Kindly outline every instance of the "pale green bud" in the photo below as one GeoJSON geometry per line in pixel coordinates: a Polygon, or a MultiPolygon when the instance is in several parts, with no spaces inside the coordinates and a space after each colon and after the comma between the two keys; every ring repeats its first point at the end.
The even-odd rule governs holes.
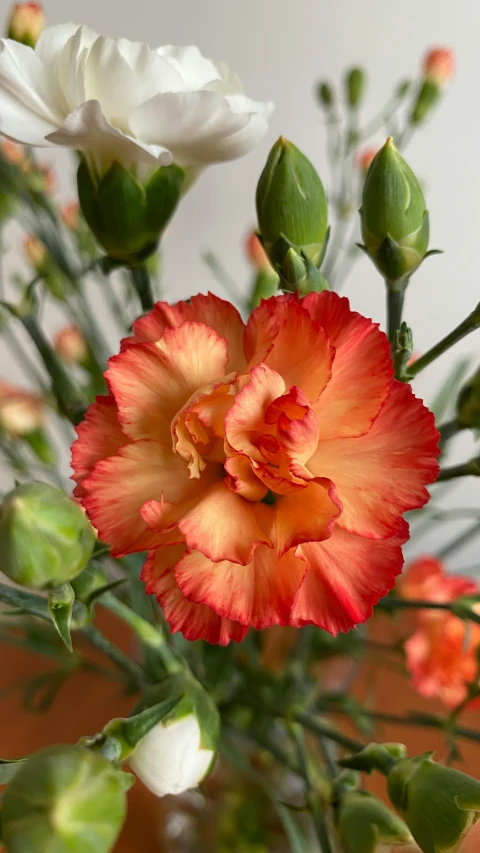
{"type": "Polygon", "coordinates": [[[19,769],[5,792],[1,814],[3,838],[8,853],[95,853],[110,853],[121,829],[126,813],[125,786],[122,779],[123,773],[101,756],[81,746],[59,746],[46,747],[32,756],[19,769]]]}
{"type": "Polygon", "coordinates": [[[393,846],[406,844],[413,841],[412,836],[406,824],[379,799],[366,791],[357,790],[348,792],[342,795],[337,810],[337,823],[338,831],[344,853],[375,853],[379,845],[393,846]]]}
{"type": "Polygon", "coordinates": [[[316,171],[308,159],[290,142],[282,136],[273,147],[258,183],[256,195],[256,203],[259,227],[264,247],[275,270],[283,264],[288,247],[292,246],[299,254],[303,253],[318,268],[323,255],[328,229],[328,206],[323,185],[316,171]]]}
{"type": "Polygon", "coordinates": [[[148,788],[158,796],[177,794],[197,786],[210,771],[215,760],[220,728],[220,719],[215,703],[204,687],[186,672],[169,676],[148,690],[134,710],[134,714],[139,714],[146,709],[178,695],[184,695],[173,709],[138,742],[129,760],[132,769],[148,788]]]}
{"type": "Polygon", "coordinates": [[[320,104],[325,108],[329,109],[334,105],[335,101],[335,93],[331,84],[327,81],[323,81],[318,84],[316,91],[317,97],[320,104]]]}
{"type": "Polygon", "coordinates": [[[0,569],[14,582],[33,589],[47,589],[69,581],[78,575],[86,565],[92,554],[96,539],[94,531],[83,511],[68,495],[59,489],[44,483],[32,482],[18,486],[5,497],[0,507],[0,569]]]}
{"type": "Polygon", "coordinates": [[[392,803],[402,816],[423,853],[448,853],[455,850],[480,816],[480,782],[457,770],[436,763],[427,755],[401,760],[393,767],[388,776],[388,794],[392,803]]]}
{"type": "Polygon", "coordinates": [[[345,80],[345,92],[347,104],[354,108],[358,106],[362,99],[365,91],[366,79],[363,69],[357,67],[353,67],[346,73],[345,80]]]}
{"type": "Polygon", "coordinates": [[[417,125],[423,122],[429,115],[437,103],[442,93],[442,87],[436,82],[432,80],[426,79],[423,82],[413,107],[410,120],[413,125],[417,125]]]}
{"type": "Polygon", "coordinates": [[[160,237],[171,218],[179,202],[185,179],[185,172],[175,164],[158,168],[144,185],[118,162],[114,162],[104,175],[94,175],[83,159],[78,170],[77,179],[80,205],[85,218],[91,230],[110,258],[117,262],[132,265],[143,262],[156,251],[160,237]]]}
{"type": "Polygon", "coordinates": [[[374,158],[367,174],[363,190],[362,207],[360,211],[364,248],[384,277],[391,282],[407,279],[423,260],[427,251],[429,238],[429,223],[423,191],[416,177],[394,145],[391,136],[374,158]]]}
{"type": "Polygon", "coordinates": [[[480,369],[475,374],[462,388],[458,396],[456,405],[457,411],[457,421],[460,426],[464,428],[480,428],[480,369]]]}

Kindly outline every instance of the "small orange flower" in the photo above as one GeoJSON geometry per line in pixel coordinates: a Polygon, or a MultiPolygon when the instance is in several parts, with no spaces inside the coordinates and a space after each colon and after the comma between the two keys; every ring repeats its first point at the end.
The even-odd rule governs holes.
{"type": "Polygon", "coordinates": [[[357,157],[357,166],[361,171],[366,173],[369,169],[372,162],[378,152],[379,149],[374,147],[369,147],[360,152],[357,157]]]}
{"type": "Polygon", "coordinates": [[[263,300],[245,326],[234,306],[209,294],[172,306],[162,302],[133,325],[134,336],[124,341],[121,353],[110,360],[106,376],[111,394],[96,399],[79,428],[72,455],[76,494],[103,541],[110,543],[114,555],[150,550],[142,575],[148,593],[156,594],[173,631],[181,631],[188,640],[203,638],[221,645],[244,637],[249,627],[314,624],[336,634],[368,619],[376,602],[391,589],[403,563],[401,546],[409,536],[403,512],[423,505],[429,497],[426,485],[437,477],[438,436],[431,413],[413,396],[410,386],[394,379],[388,341],[377,325],[351,310],[348,300],[330,292],[312,293],[301,301],[291,295],[263,300]]]}
{"type": "Polygon", "coordinates": [[[12,437],[20,437],[40,428],[44,425],[45,417],[44,406],[42,397],[4,381],[0,379],[0,427],[12,437]]]}
{"type": "Polygon", "coordinates": [[[453,76],[455,69],[455,56],[453,51],[447,48],[440,47],[430,49],[425,56],[423,70],[425,78],[438,86],[442,86],[448,82],[453,76]]]}
{"type": "Polygon", "coordinates": [[[61,329],[55,337],[54,344],[55,352],[65,361],[72,364],[80,364],[85,361],[88,356],[88,345],[81,331],[74,323],[61,329]]]}
{"type": "Polygon", "coordinates": [[[60,213],[62,220],[68,229],[72,231],[77,231],[79,224],[79,216],[80,208],[78,202],[73,201],[62,206],[60,213]]]}
{"type": "Polygon", "coordinates": [[[46,250],[42,242],[37,237],[30,235],[25,238],[24,243],[24,250],[28,260],[35,269],[40,269],[44,264],[46,257],[46,250]]]}
{"type": "Polygon", "coordinates": [[[268,257],[259,238],[253,230],[248,236],[245,243],[247,257],[251,264],[259,271],[273,271],[268,257]]]}
{"type": "Polygon", "coordinates": [[[25,164],[25,151],[24,146],[20,144],[7,139],[2,139],[0,142],[1,153],[10,164],[23,168],[25,164]]]}
{"type": "MultiPolygon", "coordinates": [[[[454,707],[467,697],[467,684],[474,680],[478,672],[477,655],[480,644],[480,626],[473,623],[467,624],[447,611],[424,608],[418,612],[419,629],[405,642],[406,663],[414,685],[420,695],[431,698],[438,698],[448,707],[454,707]]],[[[446,573],[441,563],[433,557],[423,557],[413,562],[400,581],[399,590],[402,596],[410,600],[430,601],[434,603],[448,603],[464,595],[469,595],[479,592],[478,587],[470,578],[446,573]]]]}
{"type": "Polygon", "coordinates": [[[52,196],[55,192],[56,188],[56,176],[53,168],[44,163],[38,164],[38,169],[42,191],[48,196],[52,196]]]}
{"type": "Polygon", "coordinates": [[[8,38],[12,39],[28,46],[34,47],[45,27],[45,16],[43,8],[40,3],[32,2],[25,2],[15,4],[12,11],[8,26],[8,38]]]}

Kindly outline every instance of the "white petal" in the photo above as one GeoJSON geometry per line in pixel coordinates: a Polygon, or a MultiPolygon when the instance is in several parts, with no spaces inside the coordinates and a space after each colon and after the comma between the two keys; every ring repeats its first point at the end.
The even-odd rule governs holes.
{"type": "Polygon", "coordinates": [[[68,116],[61,128],[48,136],[47,140],[58,145],[83,151],[87,153],[100,173],[104,172],[112,162],[116,161],[124,165],[127,169],[137,162],[148,162],[159,165],[171,165],[172,157],[169,151],[160,146],[145,144],[136,140],[109,124],[102,112],[101,106],[98,101],[92,100],[86,102],[77,110],[68,116]]]}
{"type": "Polygon", "coordinates": [[[23,143],[35,145],[45,145],[45,136],[53,131],[61,122],[63,117],[52,97],[47,74],[41,61],[32,49],[11,40],[0,40],[0,133],[23,143]]]}
{"type": "Polygon", "coordinates": [[[184,91],[194,91],[203,88],[213,81],[220,78],[219,70],[213,61],[203,56],[198,47],[194,46],[177,47],[170,45],[157,48],[157,53],[163,57],[168,57],[169,61],[181,76],[184,91]]]}
{"type": "Polygon", "coordinates": [[[159,94],[135,110],[130,121],[130,127],[135,136],[145,142],[162,146],[171,151],[176,162],[183,166],[199,166],[237,158],[254,146],[268,130],[266,110],[261,104],[262,111],[257,114],[243,113],[233,110],[227,98],[215,92],[204,91],[175,94],[159,94]]]}
{"type": "Polygon", "coordinates": [[[54,64],[63,50],[66,44],[78,33],[80,33],[80,40],[81,47],[90,47],[97,37],[96,33],[88,27],[73,23],[67,23],[45,28],[36,45],[35,52],[47,66],[54,64]]]}
{"type": "Polygon", "coordinates": [[[166,726],[158,724],[139,742],[129,760],[132,769],[150,790],[160,797],[169,794],[177,794],[199,785],[209,769],[215,754],[210,750],[200,749],[200,730],[196,717],[191,714],[166,726]]]}

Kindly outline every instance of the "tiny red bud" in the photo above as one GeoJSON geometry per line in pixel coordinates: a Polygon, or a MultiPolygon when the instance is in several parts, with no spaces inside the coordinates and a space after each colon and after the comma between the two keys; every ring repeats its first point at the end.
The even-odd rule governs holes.
{"type": "Polygon", "coordinates": [[[259,271],[267,271],[271,269],[270,262],[260,240],[255,232],[251,232],[248,236],[245,244],[247,257],[251,264],[259,271]]]}
{"type": "Polygon", "coordinates": [[[79,210],[80,210],[78,202],[73,201],[63,205],[60,212],[61,217],[63,222],[70,231],[77,231],[79,224],[79,210]]]}
{"type": "Polygon", "coordinates": [[[379,149],[375,147],[369,147],[360,152],[357,157],[357,167],[362,171],[366,173],[370,166],[379,149]]]}
{"type": "Polygon", "coordinates": [[[43,8],[40,3],[30,2],[15,4],[10,17],[7,30],[9,38],[34,48],[41,34],[45,27],[45,16],[43,8]]]}
{"type": "Polygon", "coordinates": [[[88,357],[88,346],[83,335],[76,325],[72,324],[61,329],[55,337],[54,346],[56,352],[64,361],[74,364],[80,364],[88,357]]]}

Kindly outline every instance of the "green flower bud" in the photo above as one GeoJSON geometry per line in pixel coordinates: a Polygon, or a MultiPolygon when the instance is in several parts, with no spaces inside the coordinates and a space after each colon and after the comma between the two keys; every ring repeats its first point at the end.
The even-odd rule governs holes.
{"type": "Polygon", "coordinates": [[[346,792],[341,798],[337,811],[337,826],[344,853],[375,853],[379,845],[403,845],[413,841],[412,836],[406,824],[396,815],[378,798],[363,790],[346,792]]]}
{"type": "Polygon", "coordinates": [[[322,274],[305,255],[301,256],[291,247],[286,255],[283,265],[280,270],[283,289],[292,292],[298,292],[302,297],[311,292],[321,292],[328,289],[328,284],[325,278],[322,274]]]}
{"type": "Polygon", "coordinates": [[[291,143],[282,136],[272,149],[258,183],[256,195],[256,202],[259,228],[265,249],[275,269],[283,264],[288,247],[292,246],[299,253],[303,253],[317,268],[322,260],[328,229],[328,207],[323,185],[316,171],[308,159],[291,143]]]}
{"type": "Polygon", "coordinates": [[[437,103],[442,93],[442,89],[440,85],[433,80],[425,79],[423,82],[413,107],[412,112],[410,117],[410,121],[413,125],[417,125],[423,122],[428,116],[437,103]]]}
{"type": "Polygon", "coordinates": [[[118,162],[114,162],[104,175],[93,175],[88,166],[86,160],[82,160],[78,170],[77,179],[80,205],[85,218],[91,230],[110,258],[120,263],[131,265],[143,262],[156,251],[159,240],[178,204],[183,187],[185,175],[183,170],[175,165],[157,168],[146,184],[142,184],[118,162]]]}
{"type": "Polygon", "coordinates": [[[460,426],[464,428],[480,428],[480,368],[475,374],[462,388],[458,396],[456,405],[457,411],[457,421],[460,426]]]}
{"type": "Polygon", "coordinates": [[[480,782],[459,771],[436,763],[427,755],[400,760],[390,772],[388,776],[388,792],[391,802],[403,817],[416,841],[424,853],[447,853],[456,849],[480,816],[480,782]]]}
{"type": "Polygon", "coordinates": [[[1,815],[3,838],[8,853],[94,853],[107,853],[113,848],[125,818],[126,808],[125,786],[122,781],[122,773],[100,755],[80,746],[59,746],[42,749],[27,760],[16,773],[5,793],[1,815]]]}
{"type": "Polygon", "coordinates": [[[177,794],[197,786],[210,771],[215,759],[220,728],[219,714],[214,701],[202,685],[187,673],[177,673],[169,676],[148,690],[134,710],[136,714],[179,694],[184,696],[173,709],[138,742],[129,760],[132,769],[148,788],[158,796],[177,794]]]}
{"type": "Polygon", "coordinates": [[[373,159],[364,184],[361,214],[362,233],[365,250],[385,278],[391,283],[407,279],[419,265],[427,252],[429,236],[429,223],[424,196],[418,180],[395,147],[391,136],[373,159]]]}
{"type": "Polygon", "coordinates": [[[35,589],[47,589],[69,581],[82,571],[91,556],[95,543],[95,533],[82,509],[62,491],[44,483],[32,482],[18,486],[5,497],[0,507],[0,552],[2,556],[1,569],[13,582],[35,589]]]}
{"type": "Polygon", "coordinates": [[[333,88],[330,83],[326,81],[322,81],[317,87],[316,92],[319,103],[325,108],[329,108],[333,106],[335,102],[335,94],[333,88]]]}
{"type": "Polygon", "coordinates": [[[365,91],[366,79],[364,71],[361,68],[353,67],[346,73],[345,82],[345,93],[347,104],[351,107],[357,107],[363,97],[365,91]]]}

